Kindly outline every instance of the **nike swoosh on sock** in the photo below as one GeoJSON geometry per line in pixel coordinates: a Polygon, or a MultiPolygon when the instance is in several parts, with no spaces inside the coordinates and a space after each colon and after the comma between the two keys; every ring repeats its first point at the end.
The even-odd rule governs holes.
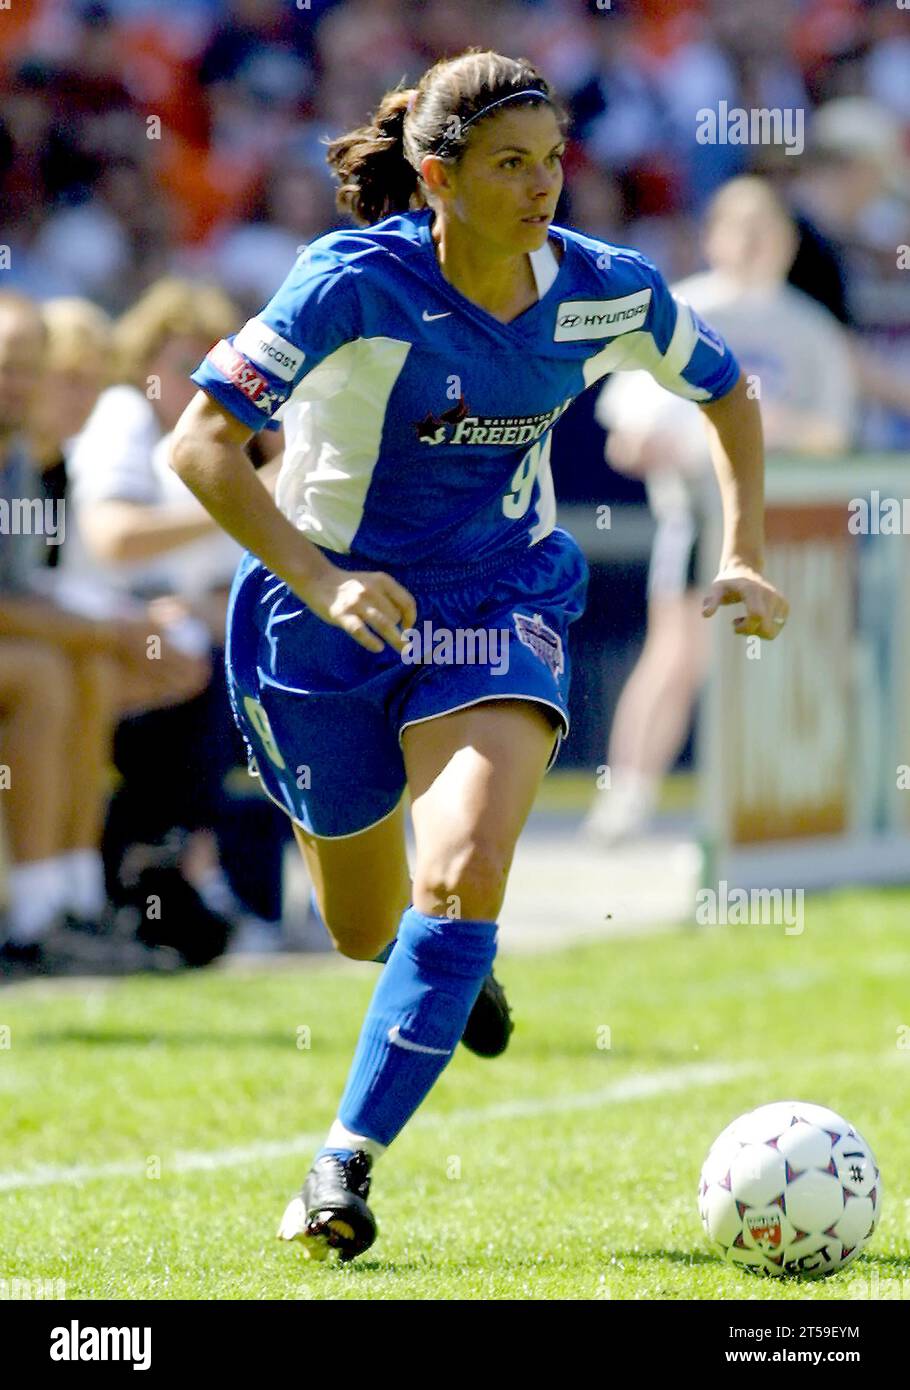
{"type": "Polygon", "coordinates": [[[407,1050],[436,1055],[447,1056],[451,1055],[448,1049],[440,1049],[416,1043],[401,1037],[399,1028],[397,1024],[388,1030],[388,1037],[390,1042],[407,1050]]]}

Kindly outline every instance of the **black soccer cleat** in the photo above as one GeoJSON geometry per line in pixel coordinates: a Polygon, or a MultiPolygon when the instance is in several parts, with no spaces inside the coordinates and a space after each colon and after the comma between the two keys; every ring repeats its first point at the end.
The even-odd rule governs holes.
{"type": "Polygon", "coordinates": [[[504,990],[491,971],[485,978],[464,1030],[461,1041],[467,1048],[479,1056],[491,1058],[501,1055],[507,1048],[514,1026],[504,990]]]}
{"type": "Polygon", "coordinates": [[[299,1195],[292,1200],[285,1211],[278,1233],[278,1239],[300,1242],[308,1259],[324,1260],[332,1249],[338,1250],[340,1262],[348,1262],[368,1249],[377,1237],[377,1225],[365,1199],[369,1196],[372,1160],[366,1152],[358,1150],[346,1161],[331,1153],[316,1158],[299,1195]]]}

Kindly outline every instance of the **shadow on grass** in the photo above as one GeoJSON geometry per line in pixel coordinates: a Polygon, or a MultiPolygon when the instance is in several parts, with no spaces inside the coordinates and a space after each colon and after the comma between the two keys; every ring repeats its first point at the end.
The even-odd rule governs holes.
{"type": "MultiPolygon", "coordinates": [[[[138,1048],[172,1046],[214,1046],[232,1048],[264,1047],[285,1049],[295,1047],[296,1039],[294,1032],[223,1031],[99,1028],[70,1027],[37,1031],[28,1042],[33,1048],[78,1045],[101,1048],[138,1048]]],[[[603,1064],[636,1062],[644,1066],[677,1066],[705,1059],[684,1049],[617,1047],[601,1051],[589,1044],[555,1048],[549,1044],[541,1048],[522,1046],[520,1059],[516,1051],[511,1059],[528,1065],[538,1058],[546,1062],[603,1059],[603,1064]]],[[[339,1051],[350,1054],[356,1035],[350,1033],[334,1040],[324,1036],[319,1036],[319,1048],[325,1053],[339,1051]]]]}
{"type": "MultiPolygon", "coordinates": [[[[211,1046],[241,1048],[261,1046],[295,1050],[295,1036],[293,1032],[274,1033],[242,1031],[223,1032],[183,1030],[177,1031],[149,1030],[93,1030],[85,1028],[67,1028],[36,1033],[29,1041],[29,1046],[34,1048],[76,1045],[103,1047],[141,1048],[164,1046],[211,1046]]],[[[320,1040],[320,1046],[327,1048],[327,1044],[320,1040]]]]}

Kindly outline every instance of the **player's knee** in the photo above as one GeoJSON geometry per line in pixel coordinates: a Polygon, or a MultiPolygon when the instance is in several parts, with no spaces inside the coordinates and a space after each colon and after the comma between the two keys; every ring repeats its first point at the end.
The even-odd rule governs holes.
{"type": "Polygon", "coordinates": [[[415,907],[422,903],[433,906],[434,915],[447,915],[464,919],[495,920],[498,915],[505,892],[511,853],[495,839],[477,835],[438,854],[425,866],[418,865],[414,881],[415,907]]]}
{"type": "Polygon", "coordinates": [[[393,937],[397,929],[399,918],[365,918],[363,912],[351,914],[331,909],[322,912],[323,920],[334,950],[349,959],[363,961],[374,960],[393,937]]]}

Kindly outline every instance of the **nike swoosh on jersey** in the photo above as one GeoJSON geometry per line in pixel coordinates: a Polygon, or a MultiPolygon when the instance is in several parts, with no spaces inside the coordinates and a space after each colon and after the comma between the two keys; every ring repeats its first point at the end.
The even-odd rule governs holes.
{"type": "Polygon", "coordinates": [[[448,1049],[439,1049],[415,1043],[400,1036],[399,1025],[395,1024],[388,1030],[388,1037],[390,1042],[407,1050],[423,1053],[445,1056],[451,1055],[448,1049]]]}
{"type": "Polygon", "coordinates": [[[452,311],[447,311],[442,313],[430,314],[424,309],[422,317],[425,322],[430,322],[440,318],[450,316],[452,311]]]}

